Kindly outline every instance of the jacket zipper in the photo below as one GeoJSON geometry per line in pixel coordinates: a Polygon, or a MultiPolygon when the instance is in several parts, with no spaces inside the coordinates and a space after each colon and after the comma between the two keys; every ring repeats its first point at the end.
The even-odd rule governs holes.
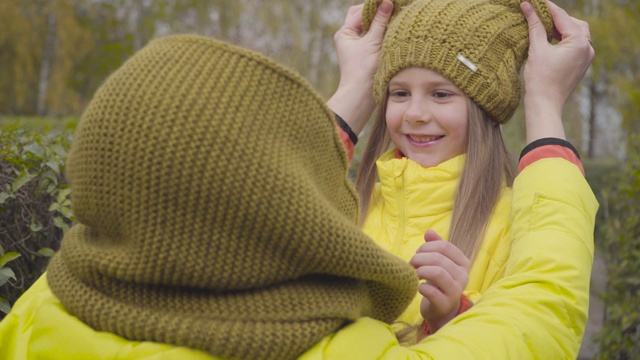
{"type": "Polygon", "coordinates": [[[403,176],[398,176],[395,180],[396,192],[397,196],[396,196],[398,208],[397,210],[398,214],[398,229],[396,238],[394,242],[393,254],[400,256],[400,251],[402,247],[405,229],[405,192],[403,189],[403,176]]]}

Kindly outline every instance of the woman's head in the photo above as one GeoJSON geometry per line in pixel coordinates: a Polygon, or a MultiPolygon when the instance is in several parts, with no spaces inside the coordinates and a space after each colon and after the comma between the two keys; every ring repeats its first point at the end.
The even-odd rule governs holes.
{"type": "Polygon", "coordinates": [[[178,35],[157,39],[135,54],[100,87],[83,115],[75,135],[66,173],[72,190],[73,210],[78,222],[66,233],[61,250],[48,264],[47,281],[66,309],[94,329],[114,333],[132,340],[155,341],[205,350],[224,359],[293,359],[322,338],[362,315],[390,322],[397,317],[416,294],[417,278],[413,268],[374,244],[357,226],[358,200],[347,174],[347,158],[335,128],[335,121],[323,98],[299,75],[253,51],[199,36],[178,35]]]}
{"type": "MultiPolygon", "coordinates": [[[[528,26],[519,6],[522,0],[395,0],[394,12],[383,41],[379,68],[375,78],[374,93],[378,102],[382,99],[391,79],[399,72],[406,68],[419,67],[433,70],[448,79],[458,87],[498,123],[505,123],[513,114],[521,98],[522,89],[519,71],[526,58],[528,49],[528,26]]],[[[553,35],[553,27],[549,11],[544,0],[531,0],[541,18],[549,35],[553,35]]],[[[363,17],[363,26],[367,30],[373,18],[371,11],[380,1],[367,0],[363,17]]]]}

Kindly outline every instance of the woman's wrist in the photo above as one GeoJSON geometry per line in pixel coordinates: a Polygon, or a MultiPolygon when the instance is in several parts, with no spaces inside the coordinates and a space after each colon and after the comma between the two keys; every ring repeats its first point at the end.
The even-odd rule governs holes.
{"type": "Polygon", "coordinates": [[[529,144],[537,140],[545,138],[556,138],[566,140],[562,118],[562,107],[557,105],[552,101],[545,100],[543,97],[525,96],[524,102],[525,106],[526,144],[529,144]]]}
{"type": "Polygon", "coordinates": [[[375,101],[372,90],[372,85],[368,86],[365,82],[358,84],[341,85],[327,102],[327,106],[336,114],[342,118],[349,126],[355,134],[359,134],[362,130],[371,116],[375,108],[375,101]]]}

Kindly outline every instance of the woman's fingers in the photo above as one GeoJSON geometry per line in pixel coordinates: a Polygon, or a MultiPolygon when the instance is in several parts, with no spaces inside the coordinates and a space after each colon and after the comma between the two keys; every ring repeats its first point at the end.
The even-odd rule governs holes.
{"type": "Polygon", "coordinates": [[[377,11],[372,23],[366,36],[370,36],[381,43],[389,20],[391,16],[393,9],[393,3],[389,0],[383,0],[378,7],[377,11]]]}

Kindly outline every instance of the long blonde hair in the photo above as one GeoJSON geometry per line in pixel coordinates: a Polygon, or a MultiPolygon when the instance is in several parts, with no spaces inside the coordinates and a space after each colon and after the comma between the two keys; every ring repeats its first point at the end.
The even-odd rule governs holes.
{"type": "MultiPolygon", "coordinates": [[[[466,146],[466,159],[459,181],[454,202],[448,241],[457,246],[472,261],[483,239],[492,211],[498,201],[504,181],[509,186],[513,184],[514,170],[502,136],[500,126],[475,104],[471,99],[467,97],[468,113],[468,136],[466,146]]],[[[385,118],[388,90],[380,103],[368,142],[364,151],[356,179],[356,188],[359,194],[361,203],[361,223],[363,223],[369,208],[375,183],[377,179],[377,168],[374,162],[390,147],[391,139],[387,130],[385,118]]]]}

